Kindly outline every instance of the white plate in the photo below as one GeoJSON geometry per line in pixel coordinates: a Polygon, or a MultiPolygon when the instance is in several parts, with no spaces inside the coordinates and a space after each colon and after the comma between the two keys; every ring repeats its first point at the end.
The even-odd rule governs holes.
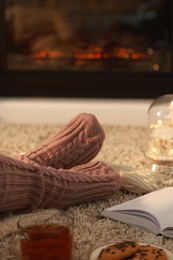
{"type": "MultiPolygon", "coordinates": [[[[106,248],[108,246],[117,243],[115,242],[116,243],[107,244],[99,247],[94,250],[91,254],[89,258],[89,260],[98,260],[98,257],[102,249],[106,248]]],[[[163,249],[166,253],[167,255],[167,260],[173,260],[173,253],[166,249],[162,247],[154,245],[150,245],[152,246],[156,246],[155,247],[163,249]]],[[[146,245],[148,244],[140,243],[142,245],[146,245]]]]}

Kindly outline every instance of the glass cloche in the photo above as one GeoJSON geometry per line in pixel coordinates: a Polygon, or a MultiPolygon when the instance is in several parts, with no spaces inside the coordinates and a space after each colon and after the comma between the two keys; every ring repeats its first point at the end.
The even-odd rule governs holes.
{"type": "Polygon", "coordinates": [[[173,163],[173,94],[169,94],[159,97],[153,101],[149,108],[148,113],[148,120],[149,136],[148,145],[146,153],[146,156],[155,161],[165,163],[173,163]]]}

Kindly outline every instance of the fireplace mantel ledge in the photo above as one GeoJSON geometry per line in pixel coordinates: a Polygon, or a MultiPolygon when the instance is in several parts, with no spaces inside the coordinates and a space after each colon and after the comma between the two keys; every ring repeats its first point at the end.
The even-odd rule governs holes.
{"type": "Polygon", "coordinates": [[[114,125],[130,125],[143,126],[147,125],[147,119],[148,117],[147,112],[152,100],[138,99],[73,99],[51,98],[0,98],[0,123],[25,123],[23,124],[38,123],[63,124],[65,123],[78,114],[82,112],[92,113],[95,114],[98,119],[102,124],[114,125]]]}

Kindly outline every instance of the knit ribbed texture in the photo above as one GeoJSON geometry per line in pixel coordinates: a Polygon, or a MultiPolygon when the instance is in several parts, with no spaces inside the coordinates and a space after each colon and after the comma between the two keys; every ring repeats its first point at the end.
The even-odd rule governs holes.
{"type": "Polygon", "coordinates": [[[70,169],[55,169],[51,167],[35,166],[0,154],[0,212],[24,210],[28,212],[38,208],[62,208],[67,207],[81,203],[100,199],[104,199],[116,193],[120,189],[121,179],[119,173],[118,173],[108,166],[101,162],[96,162],[74,167],[70,169]]]}
{"type": "Polygon", "coordinates": [[[33,162],[43,166],[50,166],[56,168],[62,168],[67,169],[72,167],[76,165],[83,164],[88,162],[96,156],[100,150],[102,146],[105,136],[104,132],[96,117],[92,114],[85,113],[81,113],[58,131],[55,135],[46,142],[37,148],[17,158],[29,163],[33,164],[33,162]]]}
{"type": "Polygon", "coordinates": [[[0,154],[0,212],[10,211],[17,210],[25,210],[30,211],[38,207],[42,201],[44,192],[44,178],[43,174],[31,165],[11,158],[0,154]]]}

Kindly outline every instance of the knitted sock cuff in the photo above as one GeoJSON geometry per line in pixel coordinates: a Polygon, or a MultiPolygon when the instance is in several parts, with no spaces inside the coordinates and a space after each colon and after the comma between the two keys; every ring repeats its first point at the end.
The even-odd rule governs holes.
{"type": "Polygon", "coordinates": [[[4,212],[10,210],[10,211],[23,210],[30,212],[31,211],[39,206],[42,200],[44,192],[44,178],[41,172],[37,168],[25,163],[0,154],[0,212],[4,212]]]}

